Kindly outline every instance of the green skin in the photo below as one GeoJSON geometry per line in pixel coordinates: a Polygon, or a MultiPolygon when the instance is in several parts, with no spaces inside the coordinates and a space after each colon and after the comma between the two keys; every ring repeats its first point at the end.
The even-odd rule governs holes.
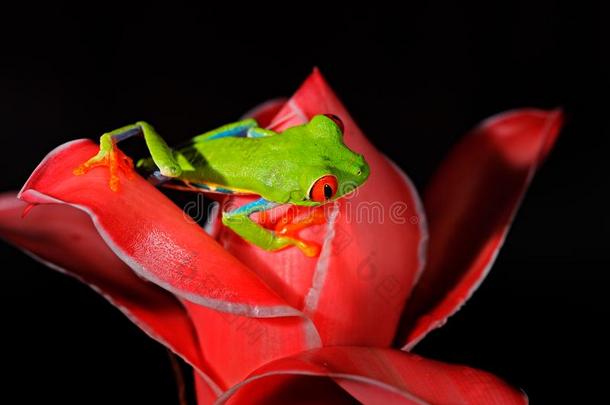
{"type": "Polygon", "coordinates": [[[363,156],[353,152],[344,144],[341,129],[331,118],[319,114],[306,124],[289,128],[279,133],[259,127],[255,120],[250,119],[227,125],[193,138],[186,144],[173,151],[148,123],[141,122],[104,134],[100,141],[100,152],[85,164],[94,164],[112,152],[115,143],[130,136],[142,133],[152,157],[138,161],[138,167],[150,170],[158,170],[162,178],[184,183],[187,187],[204,192],[259,195],[261,199],[229,212],[223,212],[222,222],[244,239],[266,250],[271,251],[294,245],[306,252],[306,244],[296,238],[278,235],[254,222],[250,217],[253,213],[267,210],[283,204],[303,206],[318,206],[335,200],[363,184],[368,177],[370,169],[363,156]],[[321,202],[312,200],[310,192],[313,185],[321,176],[334,175],[338,186],[331,198],[321,202]]]}

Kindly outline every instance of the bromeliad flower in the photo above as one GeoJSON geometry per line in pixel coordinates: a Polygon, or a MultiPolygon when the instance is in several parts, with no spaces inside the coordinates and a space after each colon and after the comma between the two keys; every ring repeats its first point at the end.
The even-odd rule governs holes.
{"type": "MultiPolygon", "coordinates": [[[[335,187],[340,187],[341,173],[305,173],[310,188],[311,180],[324,179],[315,190],[316,198],[326,201],[323,219],[303,205],[274,216],[252,214],[253,224],[263,230],[283,231],[308,246],[319,246],[319,252],[289,246],[276,252],[260,249],[223,224],[215,211],[207,233],[150,183],[123,166],[124,170],[90,169],[85,175],[75,176],[72,171],[98,153],[98,147],[90,140],[76,140],[58,147],[43,160],[18,195],[6,194],[0,199],[0,235],[49,266],[74,276],[96,289],[148,334],[180,356],[194,368],[198,403],[365,403],[444,404],[461,403],[494,404],[527,403],[525,395],[486,372],[424,359],[409,352],[419,341],[459,309],[485,277],[507,233],[510,222],[537,167],[552,147],[563,119],[559,111],[517,110],[489,119],[462,140],[449,155],[426,190],[423,205],[407,176],[369,143],[318,71],[313,73],[291,99],[268,102],[250,113],[260,127],[280,132],[307,123],[320,114],[339,116],[344,126],[342,140],[349,149],[364,156],[371,171],[367,181],[355,191],[335,200],[335,187]],[[23,209],[35,207],[22,219],[23,209]]],[[[232,195],[229,204],[237,208],[251,202],[251,196],[232,195]]],[[[329,116],[318,120],[334,131],[342,128],[329,116]]]]}

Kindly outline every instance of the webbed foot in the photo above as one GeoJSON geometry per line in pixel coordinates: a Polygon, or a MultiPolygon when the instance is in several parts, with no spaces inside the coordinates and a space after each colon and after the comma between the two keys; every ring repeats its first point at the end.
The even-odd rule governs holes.
{"type": "Polygon", "coordinates": [[[97,154],[73,170],[73,175],[84,175],[92,169],[98,167],[108,167],[110,173],[109,186],[112,191],[117,192],[119,189],[120,182],[118,173],[120,169],[129,178],[133,178],[133,161],[118,148],[114,140],[109,136],[103,135],[100,141],[100,149],[97,154]]]}
{"type": "Polygon", "coordinates": [[[295,208],[291,206],[277,222],[275,225],[275,233],[278,237],[290,239],[292,244],[299,248],[307,257],[314,257],[319,255],[321,247],[318,243],[304,240],[297,235],[301,230],[314,225],[318,225],[326,223],[326,216],[323,208],[313,209],[309,215],[297,221],[294,221],[295,213],[295,208]]]}

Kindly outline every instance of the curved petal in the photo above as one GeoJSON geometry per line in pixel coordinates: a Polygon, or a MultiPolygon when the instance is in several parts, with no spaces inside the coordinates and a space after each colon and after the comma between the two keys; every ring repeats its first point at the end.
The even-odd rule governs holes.
{"type": "Polygon", "coordinates": [[[261,127],[267,127],[280,110],[284,107],[285,104],[288,100],[284,98],[277,98],[266,101],[257,106],[243,114],[242,118],[255,118],[261,127]]]}
{"type": "MultiPolygon", "coordinates": [[[[309,227],[301,232],[303,239],[315,241],[323,247],[319,258],[307,258],[296,248],[269,253],[243,242],[238,236],[226,229],[219,235],[219,241],[232,253],[246,263],[293,306],[300,309],[314,321],[325,345],[349,344],[358,345],[387,346],[393,339],[400,313],[423,264],[423,251],[426,237],[425,220],[416,192],[407,177],[369,142],[319,72],[315,70],[271,122],[269,126],[276,130],[303,123],[316,114],[331,113],[340,116],[345,125],[345,142],[353,150],[363,154],[371,167],[371,174],[366,184],[348,197],[342,199],[329,208],[328,224],[309,227]],[[379,313],[384,313],[383,322],[379,322],[379,313]]],[[[301,208],[298,215],[304,214],[308,209],[301,208]]]]}
{"type": "Polygon", "coordinates": [[[311,321],[301,317],[256,318],[224,313],[185,301],[185,305],[199,333],[199,347],[215,379],[223,390],[241,381],[254,370],[271,361],[313,348],[320,347],[320,339],[311,321]]]}
{"type": "Polygon", "coordinates": [[[218,387],[211,386],[206,379],[204,379],[199,373],[195,372],[193,376],[194,382],[195,396],[197,405],[211,405],[215,403],[218,397],[220,391],[218,387]]]}
{"type": "Polygon", "coordinates": [[[108,172],[103,168],[97,168],[83,176],[73,176],[73,169],[96,153],[99,148],[93,142],[86,140],[76,140],[58,147],[47,156],[34,172],[23,188],[19,197],[32,204],[60,203],[78,208],[89,214],[97,230],[111,250],[138,274],[182,298],[223,311],[252,316],[267,317],[301,315],[298,311],[289,306],[244,265],[226,252],[195,223],[159,191],[143,179],[135,174],[129,179],[121,172],[121,191],[112,192],[108,186],[108,172]]]}
{"type": "Polygon", "coordinates": [[[38,260],[52,268],[72,276],[88,285],[103,296],[150,336],[181,356],[184,360],[197,369],[208,388],[218,394],[220,389],[205,375],[208,371],[200,352],[196,332],[186,310],[172,294],[151,283],[142,280],[111,251],[96,231],[90,219],[84,212],[68,206],[55,204],[36,207],[23,219],[22,214],[27,204],[17,199],[15,194],[0,194],[0,236],[38,260]]]}
{"type": "Polygon", "coordinates": [[[505,238],[513,218],[525,192],[538,166],[550,151],[558,135],[563,119],[562,113],[558,110],[548,111],[530,109],[511,111],[486,120],[455,147],[441,166],[425,192],[425,206],[430,225],[430,239],[427,267],[406,308],[402,344],[406,344],[405,349],[410,349],[430,331],[444,324],[447,318],[457,311],[478,287],[488,272],[505,238]]]}
{"type": "Polygon", "coordinates": [[[341,387],[362,403],[367,404],[391,403],[396,404],[498,404],[506,405],[527,403],[527,397],[498,378],[488,373],[463,366],[451,365],[422,358],[418,356],[396,350],[359,347],[324,347],[272,362],[257,370],[245,380],[224,393],[218,400],[218,404],[233,404],[248,403],[252,404],[273,403],[267,400],[281,393],[285,403],[292,403],[296,398],[290,398],[285,385],[304,378],[325,377],[334,379],[341,387]]]}

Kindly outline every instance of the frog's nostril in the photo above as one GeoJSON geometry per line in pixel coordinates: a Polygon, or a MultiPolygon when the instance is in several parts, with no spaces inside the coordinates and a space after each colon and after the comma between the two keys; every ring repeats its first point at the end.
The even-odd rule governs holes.
{"type": "Polygon", "coordinates": [[[356,167],[354,172],[357,177],[361,177],[366,176],[368,172],[368,168],[366,164],[364,164],[356,167]]]}
{"type": "Polygon", "coordinates": [[[360,166],[357,172],[357,175],[365,179],[369,176],[369,170],[370,172],[369,166],[365,163],[361,166],[360,166]]]}

